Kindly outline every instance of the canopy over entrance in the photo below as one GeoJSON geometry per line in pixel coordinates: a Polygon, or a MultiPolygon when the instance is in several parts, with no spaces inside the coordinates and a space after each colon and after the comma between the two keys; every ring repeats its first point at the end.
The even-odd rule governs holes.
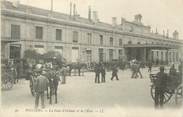
{"type": "Polygon", "coordinates": [[[173,60],[175,59],[173,58],[177,58],[176,55],[177,57],[177,52],[176,52],[179,47],[179,46],[172,45],[168,45],[162,44],[163,45],[157,44],[126,44],[124,45],[126,56],[127,56],[127,60],[129,61],[133,59],[137,59],[139,61],[146,62],[144,63],[149,62],[151,62],[149,61],[156,63],[157,63],[158,60],[158,63],[166,63],[167,65],[169,58],[173,60]],[[154,51],[155,50],[157,51],[154,51]],[[175,51],[172,51],[173,50],[175,51]]]}

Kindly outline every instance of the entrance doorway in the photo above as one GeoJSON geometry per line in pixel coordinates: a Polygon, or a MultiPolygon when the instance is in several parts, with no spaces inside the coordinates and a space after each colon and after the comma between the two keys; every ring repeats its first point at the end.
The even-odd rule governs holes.
{"type": "Polygon", "coordinates": [[[10,47],[10,54],[9,58],[12,59],[20,59],[21,57],[21,45],[19,44],[11,44],[10,47]]]}
{"type": "Polygon", "coordinates": [[[145,51],[144,52],[145,48],[125,48],[127,59],[129,61],[133,59],[137,59],[135,60],[146,62],[148,59],[148,55],[149,55],[147,50],[145,51]]]}
{"type": "Polygon", "coordinates": [[[78,62],[79,56],[79,49],[80,48],[74,47],[72,49],[72,62],[78,62]]]}
{"type": "Polygon", "coordinates": [[[86,58],[88,63],[91,63],[92,61],[92,54],[91,50],[86,50],[86,55],[87,53],[86,58]]]}

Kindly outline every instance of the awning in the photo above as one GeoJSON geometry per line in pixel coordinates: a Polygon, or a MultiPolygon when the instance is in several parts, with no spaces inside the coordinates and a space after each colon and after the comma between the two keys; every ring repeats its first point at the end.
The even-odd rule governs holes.
{"type": "Polygon", "coordinates": [[[47,52],[46,51],[44,48],[43,48],[35,48],[36,52],[42,55],[47,52]]]}
{"type": "Polygon", "coordinates": [[[7,39],[1,39],[1,43],[10,43],[15,42],[19,42],[21,40],[17,40],[7,39]]]}
{"type": "Polygon", "coordinates": [[[172,45],[158,44],[124,44],[124,47],[127,48],[145,48],[143,47],[148,48],[165,48],[169,49],[174,48],[179,48],[179,46],[172,45]]]}

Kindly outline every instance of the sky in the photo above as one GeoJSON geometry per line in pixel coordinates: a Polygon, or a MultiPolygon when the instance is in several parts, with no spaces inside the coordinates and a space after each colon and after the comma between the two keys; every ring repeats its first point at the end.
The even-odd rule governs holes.
{"type": "MultiPolygon", "coordinates": [[[[165,33],[168,29],[169,31],[169,36],[172,36],[173,31],[176,30],[179,32],[179,38],[183,40],[183,0],[53,0],[53,10],[56,11],[69,14],[69,13],[70,2],[75,3],[78,14],[82,17],[88,17],[88,6],[90,5],[92,10],[98,11],[98,16],[100,21],[108,23],[112,23],[112,17],[117,17],[118,24],[120,23],[121,17],[122,17],[129,21],[133,21],[134,19],[134,15],[136,14],[140,14],[143,16],[142,21],[144,25],[150,25],[154,33],[157,27],[157,29],[160,34],[163,34],[163,30],[165,30],[165,33]]],[[[51,9],[51,0],[19,0],[21,4],[26,4],[37,7],[45,9],[51,9]]],[[[16,0],[7,0],[10,1],[18,1],[16,0]]]]}

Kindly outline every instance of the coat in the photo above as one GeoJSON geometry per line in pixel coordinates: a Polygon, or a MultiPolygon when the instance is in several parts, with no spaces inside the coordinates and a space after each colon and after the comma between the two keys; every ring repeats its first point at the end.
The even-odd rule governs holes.
{"type": "Polygon", "coordinates": [[[167,86],[168,75],[166,73],[162,73],[160,72],[158,73],[157,74],[157,78],[155,82],[155,86],[158,88],[165,89],[167,86]]]}
{"type": "Polygon", "coordinates": [[[36,80],[35,83],[35,91],[38,92],[45,92],[43,91],[47,90],[48,85],[49,81],[48,80],[45,76],[39,75],[36,80]]]}

